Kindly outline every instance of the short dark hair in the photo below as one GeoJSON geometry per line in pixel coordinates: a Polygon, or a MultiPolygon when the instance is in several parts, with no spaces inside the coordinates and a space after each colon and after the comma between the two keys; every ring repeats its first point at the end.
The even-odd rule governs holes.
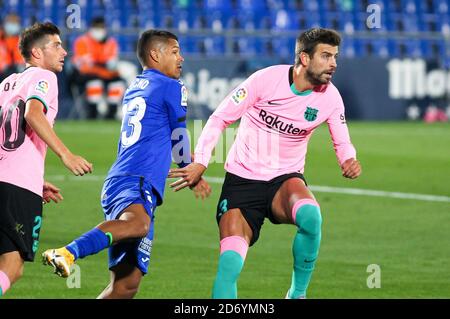
{"type": "Polygon", "coordinates": [[[94,17],[91,21],[90,26],[105,25],[105,21],[104,17],[100,16],[98,16],[94,17]]]}
{"type": "Polygon", "coordinates": [[[44,23],[36,23],[22,31],[21,36],[20,34],[19,49],[21,54],[26,61],[30,60],[31,55],[31,51],[33,47],[37,42],[41,40],[47,35],[60,35],[60,31],[57,26],[50,22],[46,22],[44,23]]]}
{"type": "Polygon", "coordinates": [[[169,39],[173,39],[179,41],[176,35],[168,31],[160,30],[155,30],[151,29],[153,30],[148,30],[142,33],[138,41],[137,46],[137,56],[142,66],[147,65],[147,58],[150,47],[156,42],[161,42],[166,43],[169,39]]]}
{"type": "Polygon", "coordinates": [[[321,43],[330,45],[335,46],[339,46],[341,41],[339,33],[334,30],[330,29],[318,28],[313,28],[304,32],[299,35],[296,41],[295,56],[295,65],[300,65],[300,53],[303,52],[307,53],[311,57],[314,55],[317,45],[321,43]]]}

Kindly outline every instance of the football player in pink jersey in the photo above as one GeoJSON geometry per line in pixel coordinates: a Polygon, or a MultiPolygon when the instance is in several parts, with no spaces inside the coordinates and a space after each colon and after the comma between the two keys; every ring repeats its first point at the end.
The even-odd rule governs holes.
{"type": "Polygon", "coordinates": [[[276,65],[258,71],[253,74],[225,98],[208,120],[197,143],[194,162],[186,167],[172,170],[169,176],[180,178],[170,186],[176,191],[195,184],[207,168],[212,152],[223,130],[237,119],[241,120],[236,139],[230,150],[225,164],[226,174],[216,214],[220,235],[220,252],[217,271],[212,294],[212,298],[237,298],[237,281],[243,266],[249,246],[257,241],[263,223],[266,217],[274,224],[291,224],[296,226],[292,249],[294,260],[292,279],[286,298],[293,299],[306,298],[306,293],[318,255],[321,237],[321,226],[322,220],[320,207],[307,185],[303,175],[308,142],[314,130],[322,123],[327,122],[343,177],[354,179],[361,175],[361,167],[350,139],[345,119],[343,102],[338,90],[330,81],[336,69],[340,37],[334,30],[314,28],[300,34],[296,42],[294,65],[276,65]]]}
{"type": "Polygon", "coordinates": [[[19,45],[21,53],[26,62],[26,68],[23,72],[10,75],[0,85],[0,297],[22,276],[24,261],[33,261],[39,242],[39,236],[42,220],[42,207],[44,202],[58,202],[63,199],[58,188],[44,180],[44,163],[48,145],[74,175],[83,175],[92,171],[92,164],[80,156],[74,154],[66,147],[53,130],[53,126],[58,110],[58,87],[55,73],[62,71],[65,57],[67,53],[62,46],[59,29],[51,23],[37,23],[22,32],[19,45]]]}

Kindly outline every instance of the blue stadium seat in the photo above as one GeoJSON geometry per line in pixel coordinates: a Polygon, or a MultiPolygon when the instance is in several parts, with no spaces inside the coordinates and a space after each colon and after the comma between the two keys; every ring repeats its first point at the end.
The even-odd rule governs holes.
{"type": "Polygon", "coordinates": [[[402,0],[391,0],[393,1],[388,1],[386,4],[386,8],[388,12],[393,13],[402,13],[404,9],[402,2],[402,0]]]}
{"type": "Polygon", "coordinates": [[[192,15],[190,15],[188,10],[186,9],[179,9],[181,10],[177,10],[172,14],[174,21],[174,27],[183,33],[193,28],[193,24],[192,15]]]}
{"type": "Polygon", "coordinates": [[[372,40],[372,43],[375,55],[381,58],[385,58],[389,57],[389,53],[388,42],[386,39],[374,39],[376,40],[372,40]]]}
{"type": "Polygon", "coordinates": [[[400,46],[397,45],[397,40],[393,39],[389,39],[388,41],[388,45],[389,53],[390,57],[394,57],[396,58],[400,57],[400,46]]]}
{"type": "Polygon", "coordinates": [[[252,56],[258,53],[256,50],[256,46],[255,39],[250,37],[235,37],[233,39],[232,52],[240,56],[252,56]]]}
{"type": "Polygon", "coordinates": [[[319,1],[317,0],[287,0],[286,7],[289,9],[287,10],[302,11],[315,12],[319,12],[319,1]]]}
{"type": "Polygon", "coordinates": [[[272,19],[270,15],[268,14],[269,15],[262,16],[257,19],[255,25],[257,29],[264,30],[271,30],[272,28],[272,19]]]}
{"type": "Polygon", "coordinates": [[[266,1],[256,0],[238,0],[238,10],[234,11],[237,12],[235,13],[242,12],[252,13],[257,16],[261,16],[267,14],[268,10],[267,6],[266,1]]]}
{"type": "Polygon", "coordinates": [[[186,36],[181,36],[179,39],[180,46],[182,55],[191,54],[198,54],[199,52],[199,48],[197,45],[197,37],[193,36],[185,35],[186,36]]]}
{"type": "Polygon", "coordinates": [[[259,49],[260,55],[270,57],[275,55],[275,49],[271,38],[262,38],[264,39],[259,39],[257,40],[258,44],[256,45],[259,49]]]}
{"type": "Polygon", "coordinates": [[[156,15],[154,11],[150,10],[146,10],[144,15],[142,14],[138,15],[138,21],[137,21],[139,29],[142,30],[151,29],[156,27],[160,22],[159,15],[156,15]]]}
{"type": "Polygon", "coordinates": [[[290,30],[297,30],[298,28],[298,21],[297,21],[295,12],[284,10],[278,10],[280,11],[272,12],[270,16],[271,18],[272,29],[277,31],[290,30]]]}
{"type": "Polygon", "coordinates": [[[204,0],[204,6],[206,10],[218,10],[230,13],[233,11],[232,1],[226,0],[204,0]]]}
{"type": "Polygon", "coordinates": [[[280,57],[283,58],[288,58],[292,57],[292,59],[294,58],[295,44],[295,39],[290,39],[286,37],[278,37],[273,39],[272,40],[272,44],[275,50],[275,54],[280,57]]]}
{"type": "Polygon", "coordinates": [[[405,29],[406,32],[415,32],[419,31],[419,20],[416,16],[415,14],[405,14],[404,13],[403,18],[405,29]]]}
{"type": "Polygon", "coordinates": [[[402,12],[406,14],[416,14],[419,10],[420,12],[420,4],[426,2],[426,0],[424,1],[407,0],[403,0],[403,10],[402,12]]]}
{"type": "Polygon", "coordinates": [[[192,15],[192,27],[195,29],[205,29],[208,27],[208,23],[207,14],[203,12],[197,12],[192,15]]]}
{"type": "Polygon", "coordinates": [[[450,5],[448,2],[448,0],[436,0],[435,3],[435,12],[441,14],[448,14],[450,11],[450,5]]]}
{"type": "MultiPolygon", "coordinates": [[[[435,11],[435,3],[437,3],[437,1],[435,0],[423,0],[421,1],[417,1],[416,3],[418,12],[427,13],[434,13],[435,11]]],[[[409,0],[412,1],[414,0],[409,0]]]]}
{"type": "Polygon", "coordinates": [[[288,9],[288,5],[286,0],[269,0],[271,1],[266,1],[267,8],[267,12],[266,13],[271,11],[274,10],[288,9]]]}
{"type": "Polygon", "coordinates": [[[303,30],[308,29],[314,27],[323,26],[320,20],[320,16],[321,15],[316,12],[296,12],[291,15],[291,18],[293,22],[292,24],[295,26],[292,30],[303,30]]]}
{"type": "Polygon", "coordinates": [[[197,49],[198,50],[200,54],[210,56],[217,56],[222,55],[225,51],[225,39],[221,36],[209,36],[207,37],[198,37],[198,39],[196,43],[197,49]]]}
{"type": "Polygon", "coordinates": [[[321,26],[326,27],[324,28],[329,28],[337,30],[343,30],[344,25],[343,25],[341,17],[341,13],[333,12],[327,12],[324,14],[322,14],[322,21],[321,26]]]}
{"type": "Polygon", "coordinates": [[[340,5],[339,0],[321,0],[319,3],[319,10],[322,12],[335,13],[340,12],[340,5]]]}
{"type": "Polygon", "coordinates": [[[308,29],[310,25],[309,22],[309,17],[307,12],[301,11],[302,12],[297,12],[295,13],[293,18],[296,20],[296,24],[299,31],[308,29]]]}
{"type": "Polygon", "coordinates": [[[253,12],[249,11],[242,11],[244,12],[239,12],[236,14],[229,16],[225,24],[226,28],[229,29],[253,30],[258,28],[259,25],[254,21],[260,19],[256,18],[255,19],[255,14],[253,12]]]}
{"type": "Polygon", "coordinates": [[[389,55],[389,50],[388,41],[384,39],[369,39],[366,38],[362,39],[358,39],[356,42],[356,46],[355,51],[357,56],[369,57],[376,57],[387,58],[389,55]]]}
{"type": "MultiPolygon", "coordinates": [[[[442,32],[444,35],[447,31],[448,33],[450,30],[450,15],[448,14],[440,14],[438,20],[438,32],[442,32]]],[[[448,34],[447,32],[447,36],[448,36],[448,34]]]]}
{"type": "Polygon", "coordinates": [[[421,31],[434,32],[438,32],[440,24],[439,23],[439,15],[432,13],[420,13],[419,17],[419,28],[421,31]]]}
{"type": "Polygon", "coordinates": [[[418,58],[423,57],[422,47],[421,46],[420,41],[416,40],[404,39],[400,39],[396,40],[393,40],[389,43],[391,56],[402,58],[418,58]]]}
{"type": "Polygon", "coordinates": [[[115,36],[115,37],[119,44],[120,51],[121,53],[130,52],[136,52],[137,42],[138,38],[137,35],[121,35],[119,36],[115,36]]]}
{"type": "Polygon", "coordinates": [[[339,55],[346,58],[352,58],[356,56],[357,54],[355,44],[355,40],[352,38],[348,37],[344,37],[341,43],[339,55]]]}
{"type": "Polygon", "coordinates": [[[421,43],[423,54],[423,56],[429,59],[432,59],[439,60],[443,59],[447,56],[446,51],[445,41],[443,40],[422,40],[421,43]]]}
{"type": "Polygon", "coordinates": [[[138,12],[146,12],[144,11],[149,10],[153,11],[156,10],[156,7],[152,1],[144,0],[137,0],[136,3],[136,9],[140,11],[138,12]]]}

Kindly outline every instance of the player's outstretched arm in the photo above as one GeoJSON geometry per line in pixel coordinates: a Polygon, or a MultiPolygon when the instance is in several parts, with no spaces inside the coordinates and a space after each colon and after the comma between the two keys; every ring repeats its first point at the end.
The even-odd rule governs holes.
{"type": "Polygon", "coordinates": [[[35,99],[31,99],[27,103],[24,117],[28,124],[37,134],[63,162],[66,167],[75,175],[83,175],[87,173],[91,173],[94,166],[82,157],[71,153],[70,151],[58,137],[48,122],[43,112],[44,105],[39,101],[35,99]]]}
{"type": "Polygon", "coordinates": [[[361,174],[362,170],[360,162],[354,158],[349,158],[351,159],[348,159],[341,165],[342,175],[347,178],[354,179],[358,177],[361,174]]]}
{"type": "Polygon", "coordinates": [[[43,201],[44,203],[48,203],[52,201],[56,203],[57,203],[63,200],[63,197],[60,192],[60,189],[54,185],[49,182],[45,181],[44,180],[43,191],[43,201]]]}
{"type": "Polygon", "coordinates": [[[179,178],[178,180],[170,184],[170,187],[174,189],[174,191],[178,191],[186,187],[195,187],[199,183],[203,173],[207,169],[204,165],[197,163],[192,163],[182,168],[170,169],[168,177],[171,178],[179,178]]]}

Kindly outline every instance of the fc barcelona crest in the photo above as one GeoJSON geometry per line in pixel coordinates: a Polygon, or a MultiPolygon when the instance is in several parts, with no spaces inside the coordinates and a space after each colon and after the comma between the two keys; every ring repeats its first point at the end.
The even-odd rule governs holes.
{"type": "Polygon", "coordinates": [[[304,114],[304,118],[308,121],[314,121],[317,117],[318,110],[311,107],[307,107],[307,108],[304,114]]]}

